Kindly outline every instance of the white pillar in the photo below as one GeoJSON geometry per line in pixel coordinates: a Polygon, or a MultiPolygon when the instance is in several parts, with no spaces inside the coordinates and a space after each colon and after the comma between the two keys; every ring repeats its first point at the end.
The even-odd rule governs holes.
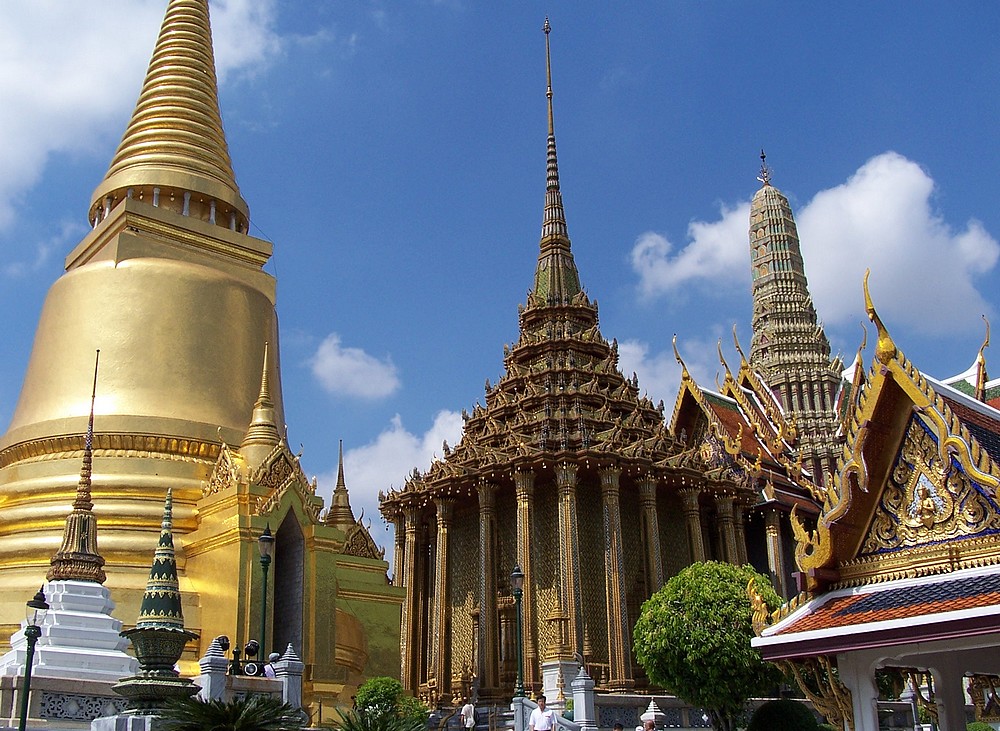
{"type": "Polygon", "coordinates": [[[964,675],[959,665],[953,660],[940,659],[936,662],[934,667],[929,668],[933,678],[935,698],[938,711],[938,721],[939,731],[964,731],[966,727],[965,706],[964,675]]]}
{"type": "Polygon", "coordinates": [[[851,691],[854,722],[854,731],[879,731],[877,708],[878,693],[874,678],[874,665],[867,657],[851,654],[843,654],[838,656],[839,680],[851,691]]]}

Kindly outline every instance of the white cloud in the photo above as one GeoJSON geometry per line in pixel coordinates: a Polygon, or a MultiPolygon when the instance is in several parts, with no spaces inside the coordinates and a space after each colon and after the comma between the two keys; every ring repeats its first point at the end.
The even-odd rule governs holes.
{"type": "Polygon", "coordinates": [[[979,326],[977,319],[969,314],[987,313],[991,309],[976,288],[975,277],[993,269],[1000,254],[1000,244],[975,220],[968,221],[963,230],[954,230],[932,207],[934,181],[917,164],[891,151],[870,159],[844,184],[818,193],[797,217],[811,291],[818,310],[825,321],[840,324],[857,320],[862,312],[861,284],[865,268],[873,270],[870,283],[875,303],[884,317],[932,332],[979,326]],[[947,296],[930,297],[925,286],[931,284],[947,296]]]}
{"type": "Polygon", "coordinates": [[[749,279],[747,259],[747,235],[750,204],[743,202],[732,207],[720,205],[720,219],[715,222],[693,221],[688,226],[688,244],[679,252],[671,257],[674,247],[667,238],[655,232],[645,232],[638,237],[630,256],[633,269],[640,277],[640,291],[646,296],[657,296],[677,289],[680,285],[693,280],[710,280],[716,283],[725,279],[736,281],[749,279]]]}
{"type": "MultiPolygon", "coordinates": [[[[378,508],[378,491],[388,491],[389,487],[401,488],[406,478],[414,468],[426,471],[434,458],[442,456],[442,442],[446,440],[453,446],[460,440],[464,423],[460,413],[443,410],[437,413],[431,426],[424,434],[415,434],[406,430],[399,415],[394,416],[388,427],[371,443],[346,451],[344,457],[346,482],[356,519],[360,518],[363,510],[366,525],[371,520],[373,538],[386,548],[386,558],[392,560],[392,527],[387,533],[375,529],[382,523],[378,508]]],[[[335,466],[334,469],[318,477],[321,491],[328,504],[336,483],[337,471],[335,466]]]]}
{"type": "MultiPolygon", "coordinates": [[[[50,0],[22,0],[3,3],[4,22],[0,26],[0,94],[5,110],[0,117],[0,229],[9,226],[14,220],[17,201],[39,181],[49,157],[56,152],[90,156],[97,149],[106,149],[122,132],[136,100],[164,12],[163,0],[120,0],[114,4],[114,23],[96,18],[91,4],[50,0]]],[[[213,4],[213,29],[220,77],[267,62],[281,44],[273,29],[275,0],[228,0],[213,4]]]]}
{"type": "MultiPolygon", "coordinates": [[[[976,287],[976,277],[993,270],[1000,255],[1000,244],[976,219],[956,231],[933,207],[934,180],[917,164],[891,151],[868,160],[846,183],[818,193],[808,204],[795,212],[810,289],[820,317],[828,324],[852,323],[863,317],[861,282],[865,268],[872,268],[872,294],[881,312],[896,322],[933,333],[980,325],[968,314],[992,311],[976,287]],[[922,283],[931,283],[947,297],[929,297],[922,283]]],[[[660,296],[679,291],[684,284],[746,281],[749,277],[748,233],[748,203],[722,207],[719,221],[690,223],[687,244],[675,254],[671,243],[657,233],[641,234],[631,253],[633,270],[639,275],[639,291],[646,296],[660,296]]]]}
{"type": "Polygon", "coordinates": [[[332,333],[325,338],[309,361],[312,372],[325,390],[332,394],[374,399],[382,398],[395,392],[401,385],[396,368],[389,357],[379,360],[359,348],[342,346],[340,336],[336,333],[332,333]]]}

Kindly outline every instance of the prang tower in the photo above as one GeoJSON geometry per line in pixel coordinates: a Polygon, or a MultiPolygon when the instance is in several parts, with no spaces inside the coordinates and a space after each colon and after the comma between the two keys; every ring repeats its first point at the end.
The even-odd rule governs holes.
{"type": "Polygon", "coordinates": [[[822,484],[834,467],[840,444],[835,406],[843,365],[839,358],[830,359],[831,347],[817,316],[808,288],[795,221],[787,198],[771,184],[771,174],[762,151],[761,186],[751,202],[749,236],[753,295],[752,338],[749,362],[769,386],[782,405],[796,432],[796,446],[803,465],[822,484]]]}
{"type": "Polygon", "coordinates": [[[285,444],[274,277],[262,270],[272,253],[272,244],[248,235],[249,210],[236,182],[221,119],[207,0],[170,0],[135,110],[106,175],[93,194],[89,209],[90,232],[66,258],[65,272],[48,292],[17,407],[0,447],[0,624],[11,629],[47,572],[75,497],[80,460],[85,451],[94,351],[101,349],[100,386],[94,407],[92,502],[108,586],[126,624],[136,620],[148,572],[148,556],[159,539],[161,505],[171,488],[180,585],[188,626],[200,634],[202,647],[189,646],[189,660],[220,633],[242,643],[260,632],[261,571],[255,540],[269,523],[276,539],[268,608],[281,622],[268,621],[267,648],[292,646],[312,667],[305,697],[335,697],[365,674],[386,674],[395,668],[395,638],[384,629],[398,622],[399,592],[386,584],[386,565],[366,530],[341,509],[330,523],[321,519],[322,500],[285,444]],[[340,590],[347,578],[358,596],[348,605],[340,590]]]}

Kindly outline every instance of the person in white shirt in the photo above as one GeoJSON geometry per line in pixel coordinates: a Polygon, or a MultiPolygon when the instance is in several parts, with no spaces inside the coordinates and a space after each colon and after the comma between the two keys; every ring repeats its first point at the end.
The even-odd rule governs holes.
{"type": "Polygon", "coordinates": [[[538,707],[533,710],[529,718],[529,731],[554,731],[556,723],[554,711],[546,709],[546,697],[543,695],[538,697],[538,707]]]}
{"type": "Polygon", "coordinates": [[[476,726],[475,708],[470,699],[466,699],[465,705],[461,708],[461,714],[463,726],[466,729],[472,729],[476,726]]]}

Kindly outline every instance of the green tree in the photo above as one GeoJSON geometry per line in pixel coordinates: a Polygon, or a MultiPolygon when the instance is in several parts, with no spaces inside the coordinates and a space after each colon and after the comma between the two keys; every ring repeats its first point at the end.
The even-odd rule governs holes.
{"type": "Polygon", "coordinates": [[[368,680],[359,688],[355,696],[355,712],[344,716],[344,723],[337,726],[345,731],[372,731],[379,729],[398,731],[406,731],[411,726],[422,729],[426,725],[428,710],[419,700],[407,695],[399,681],[389,677],[375,677],[368,680]]]}
{"type": "Polygon", "coordinates": [[[789,699],[781,699],[767,702],[758,707],[751,719],[746,731],[817,731],[820,727],[812,711],[802,702],[789,699]]]}
{"type": "Polygon", "coordinates": [[[635,656],[651,680],[692,704],[706,709],[714,728],[720,731],[734,731],[747,698],[766,693],[782,680],[782,674],[774,665],[764,662],[750,644],[752,636],[751,606],[745,590],[752,579],[769,609],[778,608],[780,600],[767,579],[748,566],[739,567],[717,561],[692,564],[669,580],[664,587],[644,603],[634,631],[635,656]]]}
{"type": "Polygon", "coordinates": [[[157,727],[163,731],[297,731],[304,727],[305,718],[303,713],[278,699],[263,695],[254,695],[227,702],[217,700],[204,701],[194,698],[174,700],[163,711],[157,727]]]}

